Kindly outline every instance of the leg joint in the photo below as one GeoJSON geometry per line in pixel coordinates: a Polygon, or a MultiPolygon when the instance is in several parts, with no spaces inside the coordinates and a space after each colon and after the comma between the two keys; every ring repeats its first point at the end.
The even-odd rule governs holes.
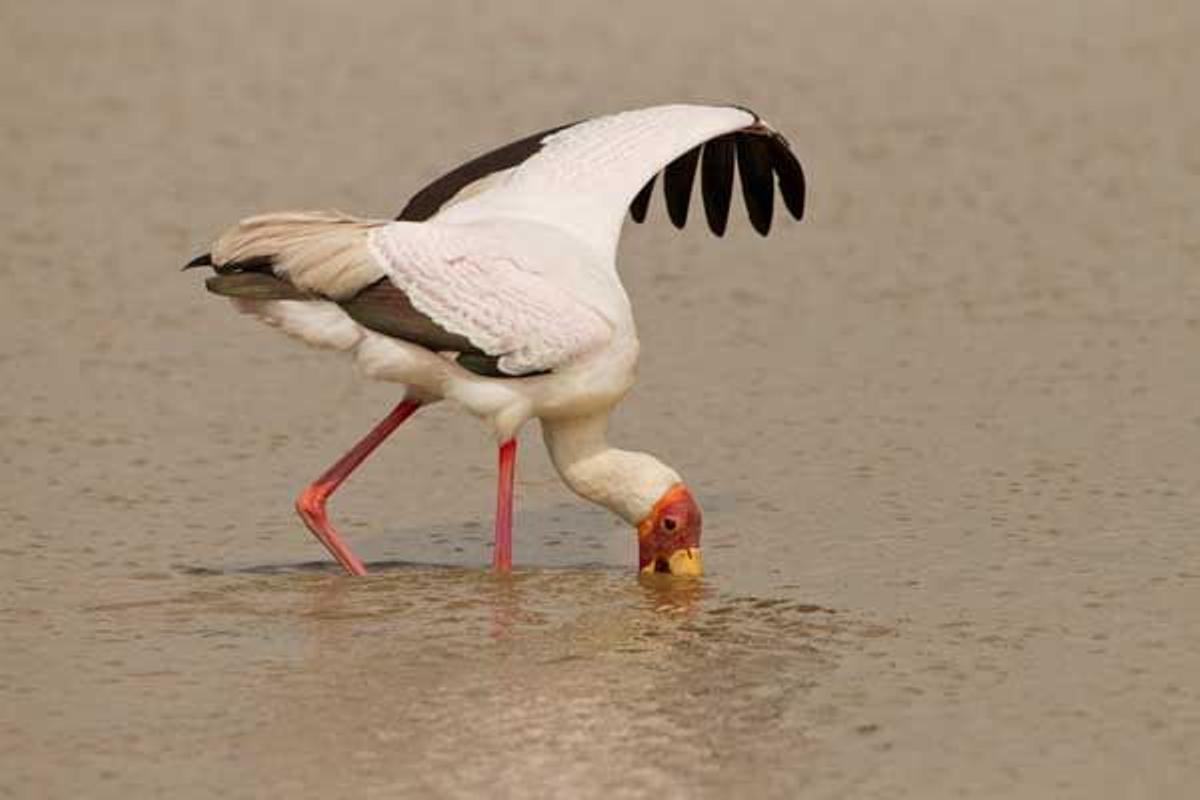
{"type": "Polygon", "coordinates": [[[295,508],[300,515],[316,516],[323,515],[328,494],[324,487],[319,484],[311,484],[303,489],[297,496],[295,502],[295,508]]]}

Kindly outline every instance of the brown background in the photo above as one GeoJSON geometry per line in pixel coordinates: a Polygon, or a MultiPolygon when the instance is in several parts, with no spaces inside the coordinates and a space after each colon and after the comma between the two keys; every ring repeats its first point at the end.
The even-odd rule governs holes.
{"type": "Polygon", "coordinates": [[[738,3],[70,2],[9,0],[0,5],[0,464],[0,797],[55,797],[738,796],[889,797],[1190,797],[1200,783],[1200,366],[1200,105],[1200,14],[1185,2],[784,2],[738,3]],[[408,426],[336,498],[333,515],[379,575],[356,583],[314,566],[324,555],[291,515],[292,494],[390,407],[395,391],[358,381],[345,361],[303,348],[236,315],[177,268],[237,217],[264,210],[317,207],[391,216],[421,183],[484,148],[584,115],[676,100],[734,102],[753,107],[790,137],[810,176],[810,219],[760,240],[737,213],[726,238],[670,229],[659,198],[649,226],[626,231],[621,267],[643,330],[642,380],[614,423],[617,441],[659,454],[686,475],[705,508],[708,575],[700,587],[635,582],[631,534],[560,487],[531,425],[522,440],[514,581],[487,576],[494,450],[478,424],[440,406],[408,426]]]}

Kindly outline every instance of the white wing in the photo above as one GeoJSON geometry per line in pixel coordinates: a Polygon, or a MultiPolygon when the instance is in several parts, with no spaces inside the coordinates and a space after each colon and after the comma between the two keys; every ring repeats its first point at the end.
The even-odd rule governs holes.
{"type": "Polygon", "coordinates": [[[641,222],[655,174],[664,169],[664,187],[673,222],[682,228],[701,150],[704,145],[702,177],[705,210],[711,228],[720,235],[728,215],[735,156],[742,179],[743,194],[755,228],[764,234],[769,230],[776,177],[786,205],[797,219],[803,214],[804,177],[785,140],[751,112],[737,107],[671,105],[613,114],[529,136],[462,165],[418,192],[398,218],[408,220],[438,219],[453,223],[514,218],[532,220],[566,230],[594,246],[602,256],[613,257],[625,209],[633,202],[634,218],[641,222]]]}
{"type": "Polygon", "coordinates": [[[188,266],[212,266],[219,273],[205,281],[210,291],[234,298],[251,311],[292,307],[261,305],[265,301],[294,301],[295,314],[274,321],[311,342],[331,343],[326,323],[353,320],[367,328],[434,349],[492,356],[502,374],[517,376],[559,368],[609,342],[614,328],[605,312],[606,286],[590,284],[573,267],[572,253],[563,251],[562,235],[542,225],[526,225],[502,238],[486,227],[364,220],[327,212],[290,212],[252,217],[237,224],[219,238],[212,251],[188,266]]]}
{"type": "Polygon", "coordinates": [[[604,316],[563,287],[550,282],[516,259],[503,244],[469,227],[397,222],[370,230],[366,243],[375,261],[382,266],[390,281],[406,295],[413,306],[449,332],[463,336],[486,354],[499,357],[499,370],[512,376],[555,369],[609,342],[614,327],[604,316]]]}
{"type": "Polygon", "coordinates": [[[480,351],[499,359],[499,368],[510,376],[560,367],[606,343],[627,302],[615,275],[585,265],[612,264],[626,207],[637,221],[643,220],[656,175],[661,171],[670,219],[682,228],[696,172],[700,168],[705,213],[710,227],[720,236],[728,218],[735,164],[741,176],[742,194],[753,226],[764,236],[770,228],[776,183],[789,211],[799,220],[803,212],[805,185],[802,169],[785,140],[750,111],[734,107],[670,105],[610,115],[539,133],[498,149],[458,167],[415,194],[395,224],[328,213],[285,213],[243,220],[189,266],[213,266],[218,274],[205,281],[211,291],[246,301],[331,300],[363,326],[437,350],[480,351]],[[507,242],[489,238],[487,231],[505,230],[513,234],[507,242]]]}

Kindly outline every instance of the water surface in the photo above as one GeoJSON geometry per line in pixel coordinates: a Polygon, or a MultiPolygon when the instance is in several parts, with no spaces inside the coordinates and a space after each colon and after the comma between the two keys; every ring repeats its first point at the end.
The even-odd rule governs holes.
{"type": "Polygon", "coordinates": [[[401,797],[1192,797],[1200,780],[1200,372],[1200,109],[1193,100],[1200,15],[1188,4],[978,2],[682,4],[353,4],[45,0],[0,11],[0,608],[0,797],[401,797]],[[811,177],[810,217],[759,239],[737,212],[725,237],[670,227],[660,200],[622,242],[621,263],[644,343],[640,383],[613,420],[613,441],[655,453],[681,472],[704,508],[706,577],[695,584],[637,580],[633,532],[562,488],[532,426],[521,436],[514,576],[488,575],[495,451],[477,424],[440,405],[417,414],[332,500],[331,516],[374,571],[366,581],[341,577],[292,514],[291,498],[396,402],[390,387],[360,382],[337,356],[308,350],[232,312],[177,269],[234,218],[274,208],[330,208],[391,217],[422,182],[481,149],[572,118],[677,99],[736,101],[757,109],[788,135],[811,177]]]}

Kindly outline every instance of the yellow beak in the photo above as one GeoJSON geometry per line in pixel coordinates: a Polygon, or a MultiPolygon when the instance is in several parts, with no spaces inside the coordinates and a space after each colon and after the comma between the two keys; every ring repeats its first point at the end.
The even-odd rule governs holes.
{"type": "Polygon", "coordinates": [[[665,560],[667,569],[663,570],[661,566],[664,559],[658,558],[648,564],[640,571],[645,574],[665,571],[674,576],[697,577],[703,575],[703,559],[699,548],[684,548],[676,550],[665,560]]]}

